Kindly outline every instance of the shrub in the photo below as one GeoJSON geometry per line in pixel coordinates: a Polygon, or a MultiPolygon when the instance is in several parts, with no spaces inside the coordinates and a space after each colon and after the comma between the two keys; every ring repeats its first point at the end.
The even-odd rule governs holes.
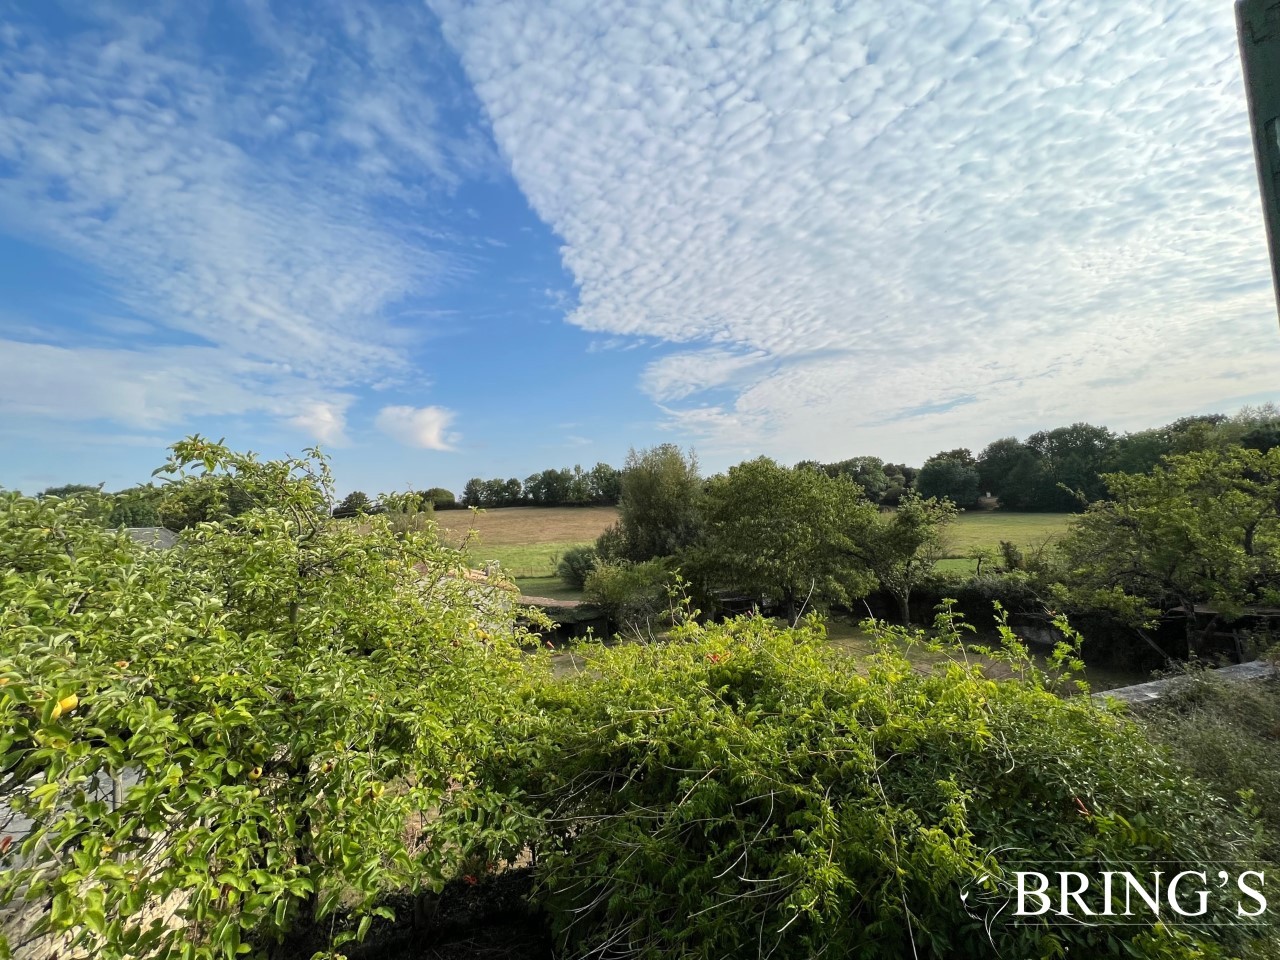
{"type": "MultiPolygon", "coordinates": [[[[566,956],[844,958],[1206,955],[1199,948],[1262,943],[1227,915],[1205,917],[1226,926],[1061,925],[974,908],[1021,863],[1070,860],[1084,870],[1176,868],[1248,857],[1254,848],[1236,815],[1168,760],[1132,720],[1084,699],[1062,700],[1006,632],[1008,647],[1031,680],[994,682],[976,668],[948,660],[930,674],[919,673],[893,646],[923,635],[878,626],[884,650],[861,664],[831,649],[817,620],[781,630],[760,619],[741,618],[716,626],[681,625],[669,644],[585,647],[586,668],[573,678],[536,689],[528,727],[486,761],[487,775],[515,779],[541,817],[537,862],[543,896],[566,956]]],[[[938,629],[950,643],[960,638],[954,618],[942,618],[938,629]]]]}
{"type": "Polygon", "coordinates": [[[1140,718],[1153,738],[1163,743],[1199,777],[1212,786],[1219,795],[1228,799],[1247,798],[1246,805],[1254,809],[1266,830],[1266,857],[1280,862],[1280,681],[1228,684],[1200,665],[1183,667],[1172,692],[1143,711],[1140,718]]]}
{"type": "Polygon", "coordinates": [[[600,561],[586,578],[584,586],[586,600],[601,609],[620,630],[650,634],[653,628],[664,621],[669,610],[669,589],[673,575],[663,560],[651,560],[641,563],[615,562],[600,561]]]}
{"type": "Polygon", "coordinates": [[[471,760],[531,666],[521,659],[511,603],[503,591],[485,591],[463,577],[464,557],[410,531],[399,537],[377,516],[360,525],[331,521],[328,466],[318,458],[262,463],[195,437],[175,446],[169,471],[235,479],[258,506],[231,520],[199,523],[184,533],[181,550],[153,550],[100,526],[74,501],[0,495],[0,802],[15,812],[16,843],[0,846],[0,907],[15,911],[0,929],[0,957],[49,933],[45,953],[101,957],[227,957],[265,950],[343,909],[355,915],[338,939],[363,936],[387,888],[440,887],[466,854],[516,842],[511,822],[493,814],[503,800],[470,775],[471,760]],[[489,811],[491,818],[460,835],[453,819],[460,807],[489,811]],[[424,810],[439,814],[425,832],[424,810]],[[175,923],[157,921],[161,905],[175,923]]]}
{"type": "Polygon", "coordinates": [[[557,574],[566,585],[578,589],[583,589],[588,576],[597,564],[598,556],[595,548],[590,545],[568,549],[561,557],[557,565],[557,574]]]}

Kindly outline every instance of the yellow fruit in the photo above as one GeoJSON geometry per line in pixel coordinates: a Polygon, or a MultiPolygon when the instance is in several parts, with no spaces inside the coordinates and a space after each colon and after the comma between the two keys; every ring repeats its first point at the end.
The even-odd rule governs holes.
{"type": "Polygon", "coordinates": [[[75,709],[78,705],[79,701],[77,695],[73,693],[61,699],[58,704],[62,712],[69,712],[75,709]]]}
{"type": "Polygon", "coordinates": [[[193,683],[198,683],[201,678],[199,674],[193,674],[191,678],[193,683]]]}
{"type": "Polygon", "coordinates": [[[62,712],[62,707],[60,703],[55,703],[51,715],[51,720],[57,720],[61,716],[62,712]]]}
{"type": "Polygon", "coordinates": [[[263,774],[262,767],[256,766],[250,770],[248,776],[250,780],[259,780],[263,774]]]}
{"type": "Polygon", "coordinates": [[[118,668],[123,669],[128,668],[129,662],[125,660],[120,660],[113,663],[118,668]]]}

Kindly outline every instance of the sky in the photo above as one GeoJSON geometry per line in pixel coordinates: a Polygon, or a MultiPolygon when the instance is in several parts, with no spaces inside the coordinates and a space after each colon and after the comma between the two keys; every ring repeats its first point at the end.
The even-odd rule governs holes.
{"type": "Polygon", "coordinates": [[[69,481],[119,488],[147,480],[171,442],[196,432],[272,458],[317,444],[331,457],[340,490],[460,489],[468,477],[523,477],[551,466],[622,462],[629,448],[672,442],[696,449],[705,473],[763,453],[786,463],[870,455],[917,464],[934,452],[1083,421],[1127,431],[1280,398],[1280,344],[1231,6],[1226,0],[862,0],[836,3],[655,0],[400,0],[388,3],[314,0],[0,0],[0,486],[30,492],[69,481]]]}

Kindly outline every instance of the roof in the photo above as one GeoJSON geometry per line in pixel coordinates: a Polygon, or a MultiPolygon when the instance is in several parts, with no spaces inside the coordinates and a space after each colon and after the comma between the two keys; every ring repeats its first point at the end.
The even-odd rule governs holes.
{"type": "Polygon", "coordinates": [[[136,542],[147,546],[151,546],[160,549],[167,549],[175,547],[178,542],[177,534],[163,527],[131,527],[125,529],[125,533],[136,542]]]}

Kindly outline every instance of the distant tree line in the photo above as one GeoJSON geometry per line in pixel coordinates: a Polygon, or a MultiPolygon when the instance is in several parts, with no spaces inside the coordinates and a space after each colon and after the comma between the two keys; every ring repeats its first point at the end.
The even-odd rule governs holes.
{"type": "Polygon", "coordinates": [[[1168,456],[1205,452],[1221,452],[1234,447],[1266,453],[1280,444],[1280,410],[1269,404],[1244,408],[1233,416],[1214,414],[1184,417],[1164,426],[1120,435],[1106,428],[1082,422],[1033,434],[1022,441],[1010,436],[990,442],[976,457],[968,448],[949,449],[930,456],[918,470],[902,464],[886,464],[874,456],[855,457],[833,463],[801,462],[797,467],[818,470],[832,477],[846,477],[861,487],[870,502],[893,507],[910,491],[924,498],[948,499],[962,509],[973,507],[982,497],[993,496],[1005,510],[1033,512],[1077,512],[1106,495],[1106,473],[1148,474],[1168,456]]]}
{"type": "Polygon", "coordinates": [[[523,482],[516,478],[483,480],[477,477],[469,479],[464,488],[462,502],[466,507],[553,506],[613,505],[618,502],[620,490],[620,472],[608,464],[600,462],[588,471],[579,465],[557,469],[547,469],[529,476],[523,482]]]}

